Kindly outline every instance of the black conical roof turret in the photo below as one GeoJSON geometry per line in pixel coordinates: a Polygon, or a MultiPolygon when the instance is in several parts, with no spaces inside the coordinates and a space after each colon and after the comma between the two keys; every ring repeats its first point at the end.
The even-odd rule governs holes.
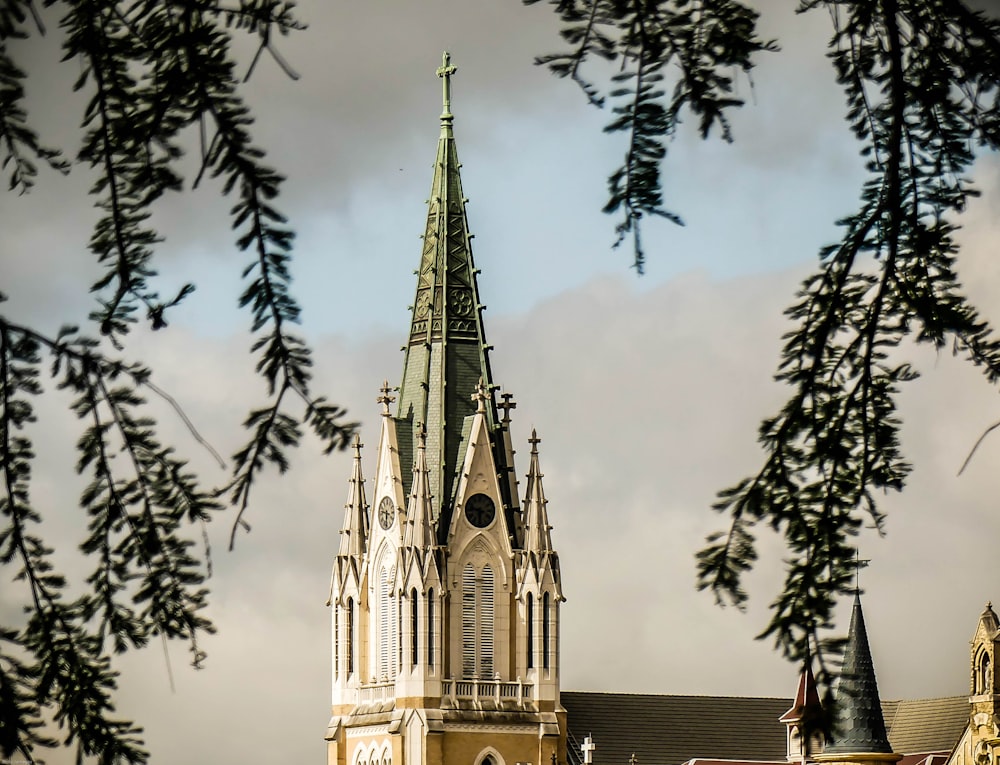
{"type": "Polygon", "coordinates": [[[869,753],[876,754],[892,754],[892,749],[887,736],[870,648],[859,595],[856,593],[854,602],[842,673],[838,685],[833,718],[832,743],[824,750],[824,755],[869,753]]]}

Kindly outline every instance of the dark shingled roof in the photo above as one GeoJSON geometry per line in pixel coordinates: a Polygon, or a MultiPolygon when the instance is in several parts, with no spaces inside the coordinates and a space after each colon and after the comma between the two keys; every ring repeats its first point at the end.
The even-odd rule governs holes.
{"type": "MultiPolygon", "coordinates": [[[[679,765],[695,758],[702,760],[727,760],[786,761],[785,726],[778,720],[793,701],[787,698],[729,697],[626,694],[563,691],[560,699],[568,714],[570,757],[579,760],[579,745],[587,735],[592,735],[597,748],[594,757],[594,765],[626,765],[634,752],[639,765],[679,765]]],[[[968,697],[957,696],[933,699],[882,702],[882,710],[893,752],[904,754],[951,751],[969,722],[968,697]]]]}
{"type": "Polygon", "coordinates": [[[825,753],[889,753],[893,751],[888,738],[879,696],[874,668],[859,595],[855,593],[854,601],[843,666],[837,689],[832,728],[833,742],[825,748],[825,753]]]}
{"type": "Polygon", "coordinates": [[[620,694],[612,693],[562,692],[560,698],[568,713],[568,729],[579,741],[591,734],[597,747],[594,757],[595,765],[626,765],[634,751],[639,765],[679,765],[694,757],[716,759],[784,760],[786,755],[785,726],[778,719],[789,707],[790,699],[764,698],[620,694]]]}

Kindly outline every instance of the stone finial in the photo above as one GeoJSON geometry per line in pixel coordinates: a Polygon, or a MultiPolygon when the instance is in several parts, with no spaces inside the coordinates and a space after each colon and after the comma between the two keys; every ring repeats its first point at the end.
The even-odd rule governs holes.
{"type": "Polygon", "coordinates": [[[541,441],[541,439],[537,437],[536,429],[532,427],[531,437],[527,440],[531,446],[531,454],[537,454],[538,452],[537,446],[541,441]]]}
{"type": "Polygon", "coordinates": [[[380,390],[380,395],[376,400],[377,403],[382,404],[383,407],[382,416],[390,416],[390,406],[395,400],[395,396],[391,395],[392,389],[389,385],[387,378],[383,383],[383,385],[380,390]]]}
{"type": "Polygon", "coordinates": [[[517,405],[513,400],[513,394],[505,392],[498,397],[502,400],[497,404],[497,408],[502,412],[502,423],[506,424],[510,422],[510,418],[509,414],[510,410],[516,409],[517,405]]]}
{"type": "Polygon", "coordinates": [[[474,392],[471,398],[475,402],[477,402],[477,413],[486,413],[485,403],[491,396],[488,387],[484,384],[484,380],[481,376],[474,392]]]}

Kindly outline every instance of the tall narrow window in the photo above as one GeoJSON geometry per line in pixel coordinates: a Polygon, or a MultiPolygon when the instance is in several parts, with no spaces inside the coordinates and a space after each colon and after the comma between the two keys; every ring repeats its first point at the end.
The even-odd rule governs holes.
{"type": "Polygon", "coordinates": [[[528,670],[534,667],[533,627],[533,596],[528,592],[526,602],[526,646],[527,666],[528,670]]]}
{"type": "Polygon", "coordinates": [[[390,632],[389,627],[390,613],[388,593],[388,573],[384,567],[379,573],[379,642],[378,681],[388,678],[389,670],[390,632]]]}
{"type": "Polygon", "coordinates": [[[340,665],[340,654],[341,648],[340,637],[340,622],[339,615],[340,607],[336,600],[333,605],[333,631],[334,677],[339,679],[340,665]]]}
{"type": "Polygon", "coordinates": [[[485,565],[478,583],[479,587],[478,598],[479,604],[479,676],[486,679],[492,679],[494,672],[493,660],[494,650],[494,579],[492,567],[485,565]]]}
{"type": "Polygon", "coordinates": [[[465,678],[476,678],[476,577],[474,568],[470,562],[463,568],[462,589],[462,673],[465,678]]]}
{"type": "Polygon", "coordinates": [[[492,679],[494,670],[494,576],[492,568],[487,564],[479,574],[471,563],[463,568],[462,585],[462,677],[492,679]]]}
{"type": "Polygon", "coordinates": [[[411,592],[411,661],[412,665],[416,666],[418,662],[418,597],[415,587],[411,592]]]}
{"type": "Polygon", "coordinates": [[[379,640],[379,648],[378,669],[379,679],[394,680],[399,665],[398,604],[390,591],[390,582],[394,577],[394,569],[381,568],[379,579],[379,588],[378,592],[379,606],[378,614],[379,620],[378,630],[379,640]]]}
{"type": "Polygon", "coordinates": [[[543,596],[543,606],[542,610],[543,628],[543,634],[542,638],[543,644],[542,648],[543,656],[543,668],[547,671],[550,667],[550,623],[551,619],[550,608],[550,596],[547,591],[543,596]]]}
{"type": "Polygon", "coordinates": [[[433,668],[435,660],[434,653],[435,649],[434,638],[435,631],[434,614],[434,591],[430,588],[427,595],[427,649],[428,655],[427,659],[429,668],[433,668]]]}
{"type": "Polygon", "coordinates": [[[352,598],[348,598],[346,610],[346,624],[347,628],[346,647],[346,669],[349,676],[354,673],[354,647],[355,643],[354,636],[354,613],[353,608],[354,606],[352,598]]]}

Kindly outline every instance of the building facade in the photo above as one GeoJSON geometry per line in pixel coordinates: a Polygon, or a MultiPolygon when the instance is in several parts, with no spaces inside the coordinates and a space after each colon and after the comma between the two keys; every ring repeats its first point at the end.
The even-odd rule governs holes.
{"type": "Polygon", "coordinates": [[[547,765],[566,762],[566,721],[559,694],[559,607],[563,599],[558,557],[552,545],[536,435],[533,431],[523,501],[516,475],[510,424],[515,402],[493,382],[462,188],[450,106],[452,67],[446,53],[440,69],[444,106],[401,381],[397,389],[385,383],[378,398],[382,413],[372,482],[366,487],[361,442],[355,439],[353,468],[330,592],[333,640],[332,716],[326,735],[329,765],[547,765]]]}

